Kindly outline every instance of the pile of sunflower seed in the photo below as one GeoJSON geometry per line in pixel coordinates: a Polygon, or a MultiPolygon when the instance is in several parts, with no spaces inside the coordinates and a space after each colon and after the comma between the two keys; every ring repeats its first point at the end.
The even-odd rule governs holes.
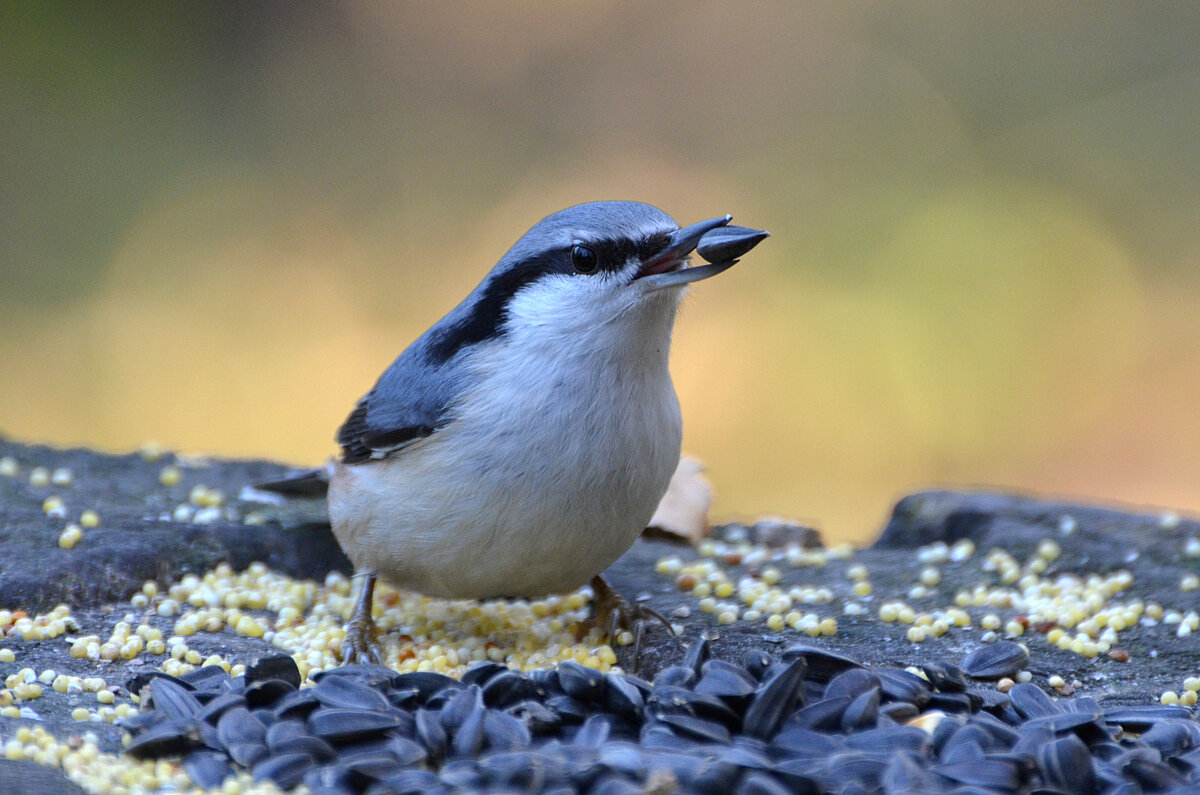
{"type": "Polygon", "coordinates": [[[922,667],[923,677],[899,668],[868,667],[826,650],[797,644],[775,659],[763,650],[748,652],[741,665],[711,658],[703,639],[692,646],[682,664],[661,670],[651,683],[626,674],[600,672],[571,662],[525,674],[491,662],[471,667],[460,680],[429,672],[400,673],[378,666],[351,665],[317,674],[315,687],[304,687],[291,657],[268,657],[237,678],[212,665],[177,678],[153,670],[137,675],[129,688],[141,694],[142,711],[124,724],[132,736],[126,752],[140,758],[180,756],[191,779],[204,788],[218,787],[238,764],[286,789],[304,783],[314,795],[463,792],[468,791],[629,793],[683,791],[709,793],[1077,793],[1103,795],[1188,791],[1200,789],[1200,723],[1189,708],[1157,705],[1103,708],[1088,696],[1057,701],[1033,684],[1018,684],[1006,693],[968,681],[1012,675],[1029,660],[1024,647],[1005,641],[982,647],[956,665],[935,662],[922,667]]]}

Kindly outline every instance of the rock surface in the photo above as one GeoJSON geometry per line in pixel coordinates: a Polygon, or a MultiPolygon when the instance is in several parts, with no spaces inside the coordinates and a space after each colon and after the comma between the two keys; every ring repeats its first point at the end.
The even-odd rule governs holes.
{"type": "MultiPolygon", "coordinates": [[[[1200,558],[1187,555],[1189,539],[1200,537],[1200,523],[1165,513],[1141,513],[998,494],[931,492],[905,497],[873,547],[831,557],[824,565],[793,567],[782,561],[769,562],[781,571],[781,587],[827,588],[832,598],[817,605],[796,604],[795,610],[837,619],[836,635],[813,638],[792,629],[772,630],[759,620],[722,624],[671,577],[656,571],[656,561],[675,556],[685,563],[701,557],[696,548],[660,539],[644,538],[606,573],[615,588],[629,597],[640,597],[678,624],[680,639],[652,627],[636,667],[645,677],[680,660],[689,641],[703,633],[710,638],[713,657],[740,660],[745,649],[804,641],[870,664],[905,666],[940,660],[957,663],[982,644],[981,616],[996,613],[1004,623],[1027,618],[1019,603],[969,606],[973,625],[918,643],[908,640],[909,625],[880,621],[879,606],[891,600],[904,600],[919,612],[952,607],[956,593],[984,584],[997,586],[997,572],[988,570],[984,555],[995,546],[1025,565],[1049,539],[1062,549],[1039,575],[1042,583],[1129,571],[1132,584],[1111,598],[1123,604],[1155,602],[1183,616],[1200,608],[1200,592],[1180,589],[1184,576],[1200,572],[1200,558]],[[940,541],[949,544],[962,539],[973,540],[978,552],[965,561],[939,563],[940,580],[921,597],[910,593],[922,568],[917,548],[940,541]],[[870,597],[855,596],[848,569],[865,565],[872,587],[870,597]],[[865,609],[854,615],[845,611],[851,603],[865,609]]],[[[270,505],[238,499],[245,486],[282,476],[287,468],[270,462],[182,459],[169,454],[150,460],[138,454],[114,456],[83,450],[60,450],[0,440],[0,459],[14,459],[18,472],[0,477],[0,541],[6,554],[0,569],[0,608],[33,614],[65,601],[81,626],[70,635],[107,634],[128,606],[118,606],[151,579],[164,586],[187,572],[202,573],[223,560],[239,570],[255,560],[293,576],[321,579],[330,571],[350,570],[323,519],[323,504],[313,499],[270,505]],[[60,532],[90,508],[100,519],[72,549],[59,548],[60,532]],[[35,467],[71,471],[71,485],[32,485],[29,476],[35,467]],[[198,485],[224,492],[223,506],[207,511],[188,502],[198,485]],[[159,478],[165,466],[179,466],[180,482],[164,487],[159,478]],[[46,515],[45,499],[60,496],[65,516],[46,515]]],[[[1164,690],[1181,691],[1184,678],[1200,675],[1200,633],[1179,632],[1179,624],[1145,620],[1120,632],[1117,645],[1129,658],[1124,663],[1103,653],[1090,658],[1059,648],[1045,638],[1053,623],[1033,621],[1020,639],[1032,654],[1026,669],[1043,689],[1052,674],[1105,705],[1155,703],[1164,690]]],[[[108,662],[71,658],[66,642],[25,640],[10,632],[0,646],[14,650],[16,662],[0,663],[0,676],[24,667],[123,682],[132,668],[161,662],[161,656],[108,662]]],[[[11,737],[19,726],[41,725],[60,738],[95,731],[105,751],[119,750],[120,730],[107,723],[76,723],[69,713],[92,695],[59,694],[46,686],[43,697],[20,704],[34,709],[37,719],[0,718],[0,741],[11,737]]],[[[820,541],[812,530],[768,523],[748,528],[735,525],[717,529],[715,536],[732,544],[744,538],[777,548],[814,548],[820,541]]],[[[203,641],[231,661],[248,663],[278,651],[264,641],[224,630],[203,641]]],[[[766,565],[727,555],[718,561],[731,581],[761,576],[766,565]]],[[[634,670],[629,648],[620,648],[620,664],[634,670]]],[[[0,763],[0,781],[14,774],[11,762],[0,763]]],[[[169,634],[174,619],[154,619],[169,634]]]]}

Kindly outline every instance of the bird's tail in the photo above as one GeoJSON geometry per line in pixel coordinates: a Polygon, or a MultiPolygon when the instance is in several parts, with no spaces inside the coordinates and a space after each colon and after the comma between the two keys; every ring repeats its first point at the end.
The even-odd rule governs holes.
{"type": "Polygon", "coordinates": [[[257,490],[271,492],[290,497],[324,497],[327,493],[332,472],[331,464],[320,468],[305,470],[296,470],[290,473],[285,477],[277,480],[256,484],[252,487],[257,490]]]}

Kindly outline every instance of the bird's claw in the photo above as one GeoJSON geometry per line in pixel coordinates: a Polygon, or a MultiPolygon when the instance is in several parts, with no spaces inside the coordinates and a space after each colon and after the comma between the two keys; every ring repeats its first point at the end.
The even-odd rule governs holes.
{"type": "Polygon", "coordinates": [[[366,571],[357,573],[362,580],[358,601],[354,614],[345,626],[345,636],[340,651],[343,664],[381,664],[382,658],[378,642],[378,632],[372,617],[373,597],[375,576],[373,572],[366,571]]]}
{"type": "Polygon", "coordinates": [[[591,583],[594,595],[593,606],[596,624],[604,629],[610,642],[615,644],[620,631],[630,631],[633,635],[633,656],[636,667],[639,658],[647,621],[653,619],[659,622],[674,636],[676,633],[670,622],[660,613],[648,605],[630,602],[610,587],[604,577],[596,576],[591,583]]]}
{"type": "Polygon", "coordinates": [[[381,664],[381,654],[377,638],[378,634],[374,623],[369,615],[358,614],[347,623],[345,630],[345,637],[340,647],[340,651],[343,664],[381,664]]]}

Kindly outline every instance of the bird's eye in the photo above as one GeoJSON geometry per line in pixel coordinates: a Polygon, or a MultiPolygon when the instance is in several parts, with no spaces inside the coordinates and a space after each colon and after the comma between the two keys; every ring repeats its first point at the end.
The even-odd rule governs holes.
{"type": "Polygon", "coordinates": [[[571,259],[572,265],[579,273],[588,274],[593,273],[598,268],[598,258],[593,250],[581,245],[574,245],[571,251],[571,259]]]}

